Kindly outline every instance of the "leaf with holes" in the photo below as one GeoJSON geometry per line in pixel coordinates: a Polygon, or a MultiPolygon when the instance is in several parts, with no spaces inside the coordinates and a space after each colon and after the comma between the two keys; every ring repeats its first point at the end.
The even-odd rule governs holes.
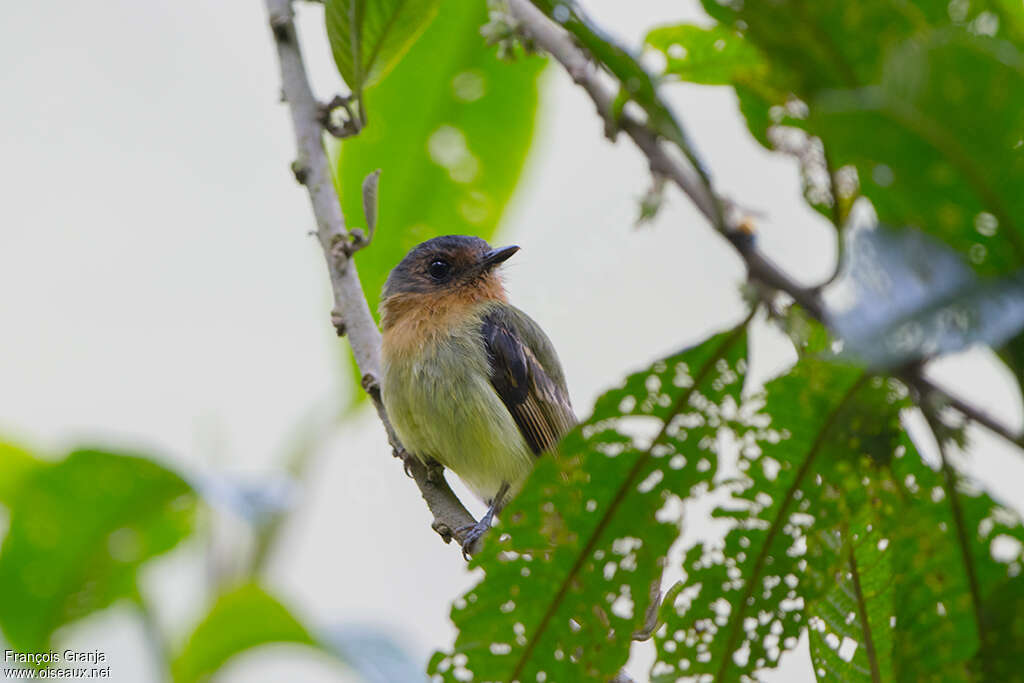
{"type": "Polygon", "coordinates": [[[0,602],[0,626],[12,646],[23,651],[47,651],[53,632],[59,627],[136,593],[136,572],[145,561],[174,547],[191,532],[195,498],[189,486],[176,474],[143,457],[90,450],[76,451],[60,462],[37,465],[24,476],[9,504],[10,526],[0,551],[0,586],[4,586],[4,598],[0,602]]]}
{"type": "Polygon", "coordinates": [[[862,521],[839,530],[820,533],[817,545],[832,562],[824,581],[835,583],[829,591],[808,606],[808,630],[812,663],[819,680],[864,681],[893,680],[893,632],[890,620],[893,610],[894,575],[888,539],[869,521],[862,521]]]}
{"type": "Polygon", "coordinates": [[[599,397],[592,416],[564,439],[556,457],[542,457],[523,491],[509,504],[498,527],[472,562],[486,571],[486,577],[453,606],[452,617],[459,631],[453,651],[434,655],[430,670],[448,680],[461,680],[471,673],[478,680],[608,681],[626,662],[632,635],[645,626],[652,584],[659,585],[665,554],[680,532],[677,514],[665,507],[670,497],[707,489],[717,472],[720,433],[729,424],[742,431],[741,392],[746,365],[746,324],[629,376],[623,386],[599,397]]]}
{"type": "Polygon", "coordinates": [[[1012,680],[1019,674],[1020,642],[1013,637],[1024,632],[1024,615],[1019,609],[1024,591],[1024,580],[1020,576],[1024,528],[1016,515],[968,485],[955,487],[956,513],[948,479],[922,461],[912,442],[904,435],[890,463],[872,469],[862,483],[869,492],[856,522],[809,541],[809,553],[823,559],[835,584],[825,597],[808,606],[812,660],[819,680],[867,681],[892,680],[937,681],[1012,680]],[[960,541],[958,516],[962,517],[968,553],[960,541]],[[978,586],[976,604],[972,584],[978,586]]]}
{"type": "Polygon", "coordinates": [[[357,97],[365,90],[383,78],[396,64],[426,28],[437,13],[441,0],[326,0],[325,17],[329,42],[335,62],[347,85],[357,97]]]}
{"type": "Polygon", "coordinates": [[[735,524],[721,543],[700,543],[687,551],[683,565],[685,588],[675,601],[662,607],[665,630],[656,635],[659,656],[651,678],[665,682],[681,676],[711,675],[715,681],[731,681],[777,663],[782,652],[795,647],[805,623],[804,606],[826,595],[829,565],[808,572],[807,535],[835,528],[862,504],[861,468],[868,462],[889,460],[896,449],[900,432],[896,394],[885,381],[869,378],[862,370],[806,358],[788,374],[767,385],[763,413],[770,416],[770,424],[744,435],[739,466],[744,475],[728,500],[713,513],[735,524]]]}

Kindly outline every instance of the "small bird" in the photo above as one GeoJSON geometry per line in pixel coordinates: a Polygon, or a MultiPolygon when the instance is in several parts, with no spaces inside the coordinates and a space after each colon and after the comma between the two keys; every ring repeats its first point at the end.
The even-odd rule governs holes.
{"type": "Polygon", "coordinates": [[[454,471],[490,508],[477,524],[456,530],[465,534],[463,548],[469,548],[485,533],[506,502],[520,490],[538,456],[552,449],[575,423],[563,371],[551,341],[537,323],[509,302],[497,268],[520,249],[517,245],[494,249],[484,240],[471,236],[452,235],[434,238],[415,246],[389,274],[381,296],[383,378],[381,384],[382,401],[404,448],[427,465],[434,461],[454,471]]]}

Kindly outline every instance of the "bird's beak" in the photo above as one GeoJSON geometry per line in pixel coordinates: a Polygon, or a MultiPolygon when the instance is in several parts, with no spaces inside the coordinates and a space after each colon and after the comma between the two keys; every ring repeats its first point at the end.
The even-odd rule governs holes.
{"type": "Polygon", "coordinates": [[[488,270],[507,260],[521,248],[515,245],[512,245],[491,250],[485,253],[480,263],[480,267],[482,271],[488,270]]]}

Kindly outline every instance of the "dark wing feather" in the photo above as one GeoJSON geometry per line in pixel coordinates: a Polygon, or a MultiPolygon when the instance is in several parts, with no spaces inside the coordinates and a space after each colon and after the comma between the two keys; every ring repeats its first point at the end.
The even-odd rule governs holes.
{"type": "Polygon", "coordinates": [[[483,319],[481,331],[491,365],[491,383],[514,419],[531,450],[538,455],[553,448],[564,435],[576,422],[569,400],[561,367],[552,345],[538,325],[522,312],[510,306],[503,305],[494,307],[483,319]]]}

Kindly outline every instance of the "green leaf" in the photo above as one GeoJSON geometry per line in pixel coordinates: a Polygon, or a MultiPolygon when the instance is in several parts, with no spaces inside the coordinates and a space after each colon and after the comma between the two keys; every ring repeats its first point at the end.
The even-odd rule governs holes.
{"type": "Polygon", "coordinates": [[[906,390],[897,382],[867,375],[858,369],[806,357],[784,376],[766,385],[762,416],[770,416],[770,423],[739,438],[741,480],[727,485],[732,493],[712,513],[733,525],[722,542],[699,543],[685,553],[683,591],[661,610],[665,629],[656,634],[658,657],[651,680],[674,681],[680,676],[706,676],[715,681],[736,680],[777,664],[783,652],[795,647],[802,632],[809,630],[814,668],[820,680],[866,681],[891,680],[937,681],[972,680],[972,670],[983,671],[986,680],[1003,680],[991,672],[1009,672],[1021,650],[1004,635],[1024,630],[1024,614],[1014,611],[1023,593],[1024,530],[1018,517],[968,485],[955,489],[969,551],[963,551],[951,494],[942,474],[927,466],[901,427],[900,412],[909,407],[906,390]],[[972,601],[971,581],[977,583],[980,602],[972,601]],[[992,596],[1002,596],[1008,604],[999,606],[992,596]]]}
{"type": "Polygon", "coordinates": [[[29,452],[19,447],[9,443],[0,442],[0,504],[9,505],[21,486],[23,479],[38,468],[47,465],[44,461],[39,460],[29,452]]]}
{"type": "MultiPolygon", "coordinates": [[[[882,223],[913,226],[937,236],[956,249],[982,274],[1004,275],[1024,266],[1024,193],[1020,192],[1024,177],[1024,6],[1011,0],[885,2],[878,0],[850,3],[781,0],[772,3],[701,0],[708,13],[720,23],[713,30],[729,34],[732,40],[722,56],[700,52],[721,64],[717,67],[703,65],[693,76],[696,82],[710,70],[724,78],[735,59],[735,33],[759,53],[765,66],[761,78],[752,81],[739,76],[732,80],[751,133],[763,144],[772,148],[771,128],[798,127],[823,141],[828,165],[817,155],[799,155],[805,181],[844,167],[856,171],[855,195],[833,198],[830,184],[805,193],[810,204],[830,218],[843,218],[857,193],[870,198],[882,223]],[[830,210],[837,200],[841,210],[830,210]]],[[[1018,337],[1002,351],[1003,358],[1024,384],[1024,337],[1018,337]]],[[[686,69],[677,69],[676,76],[687,77],[686,69]]],[[[697,32],[693,27],[678,27],[680,31],[697,32]]]]}
{"type": "Polygon", "coordinates": [[[220,595],[203,620],[198,624],[172,665],[175,682],[186,683],[209,679],[237,656],[259,647],[272,644],[292,644],[306,646],[332,656],[352,669],[367,683],[383,683],[425,681],[421,665],[417,664],[388,637],[377,632],[375,628],[362,626],[341,626],[321,632],[313,632],[294,617],[291,611],[259,584],[249,583],[230,588],[220,595]]]}
{"type": "Polygon", "coordinates": [[[472,563],[487,570],[484,579],[453,606],[452,617],[459,631],[453,652],[436,654],[429,669],[447,680],[462,680],[471,671],[476,680],[607,681],[617,673],[628,657],[631,635],[643,628],[653,582],[659,584],[665,555],[681,529],[673,514],[659,514],[669,497],[707,489],[717,472],[719,431],[738,417],[746,361],[746,323],[690,349],[669,357],[626,379],[625,385],[599,397],[592,416],[563,440],[556,458],[542,458],[526,486],[503,513],[501,523],[472,563]]]}
{"type": "Polygon", "coordinates": [[[841,681],[872,681],[893,680],[893,629],[889,622],[893,611],[895,577],[892,566],[892,552],[887,552],[890,543],[869,516],[868,521],[855,524],[843,533],[828,533],[820,540],[837,560],[826,580],[834,581],[833,588],[809,606],[808,629],[812,661],[818,680],[841,681]]]}
{"type": "Polygon", "coordinates": [[[372,247],[361,251],[357,257],[358,271],[371,309],[376,313],[380,292],[389,270],[417,243],[442,234],[470,234],[492,241],[506,206],[518,182],[534,134],[540,74],[545,62],[541,57],[528,57],[513,66],[499,60],[478,33],[488,14],[483,2],[450,3],[389,77],[375,89],[371,110],[373,122],[357,136],[341,142],[336,179],[346,219],[351,226],[366,225],[361,185],[370,173],[380,167],[379,214],[372,247]]]}
{"type": "Polygon", "coordinates": [[[326,0],[325,14],[328,38],[336,65],[348,86],[357,97],[366,89],[378,82],[391,71],[437,14],[440,0],[326,0]]]}
{"type": "Polygon", "coordinates": [[[900,47],[887,63],[880,85],[869,88],[831,93],[812,102],[809,126],[821,136],[835,164],[856,166],[863,194],[871,199],[882,222],[919,227],[937,236],[962,253],[981,273],[1007,274],[1024,264],[1024,164],[1024,57],[1009,44],[989,38],[950,32],[935,32],[900,47]]]}
{"type": "Polygon", "coordinates": [[[757,49],[737,33],[720,26],[709,28],[687,25],[675,25],[657,28],[649,32],[644,40],[647,45],[663,53],[667,61],[665,73],[687,82],[709,85],[732,85],[736,83],[754,83],[765,75],[768,69],[757,49]]]}
{"type": "Polygon", "coordinates": [[[785,376],[767,385],[764,411],[772,423],[743,442],[739,466],[744,475],[726,504],[719,505],[714,514],[735,524],[722,543],[699,543],[687,552],[683,564],[686,588],[673,604],[663,605],[664,636],[655,635],[659,660],[652,673],[652,680],[667,681],[709,673],[715,681],[731,681],[777,663],[782,652],[794,647],[806,621],[802,606],[823,597],[828,584],[808,571],[806,535],[817,529],[832,529],[862,495],[859,470],[867,462],[891,458],[899,428],[895,409],[891,407],[886,386],[879,380],[871,380],[858,369],[807,358],[785,376]]]}
{"type": "Polygon", "coordinates": [[[21,481],[10,503],[10,528],[0,551],[0,586],[4,586],[4,598],[0,602],[0,626],[12,646],[23,651],[43,651],[48,649],[53,632],[59,627],[108,606],[117,599],[136,595],[136,571],[145,561],[174,547],[191,532],[195,498],[189,486],[176,474],[142,457],[83,449],[73,453],[61,462],[32,468],[21,481]]]}
{"type": "Polygon", "coordinates": [[[290,611],[257,584],[244,584],[222,594],[192,634],[173,664],[174,679],[179,683],[185,683],[206,678],[218,671],[231,657],[257,646],[273,643],[292,643],[317,647],[316,642],[304,626],[291,615],[290,611]]]}

